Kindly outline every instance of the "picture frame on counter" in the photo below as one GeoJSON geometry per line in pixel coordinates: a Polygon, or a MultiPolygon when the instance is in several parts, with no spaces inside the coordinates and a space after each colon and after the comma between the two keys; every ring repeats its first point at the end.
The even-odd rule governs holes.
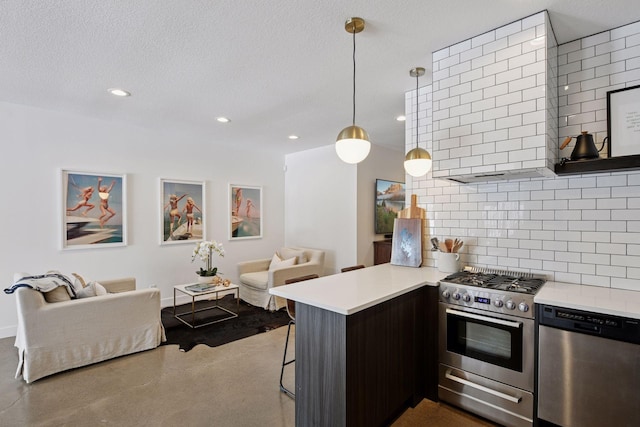
{"type": "Polygon", "coordinates": [[[61,218],[61,245],[63,250],[97,248],[127,245],[126,181],[126,174],[101,173],[61,170],[61,218]]]}
{"type": "Polygon", "coordinates": [[[161,245],[168,245],[186,243],[191,243],[195,241],[206,240],[206,225],[205,181],[176,180],[160,178],[160,194],[159,198],[160,226],[159,232],[161,245]]]}
{"type": "Polygon", "coordinates": [[[617,157],[635,155],[640,155],[640,85],[636,85],[630,87],[609,91],[607,93],[607,125],[609,150],[609,157],[617,157]]]}

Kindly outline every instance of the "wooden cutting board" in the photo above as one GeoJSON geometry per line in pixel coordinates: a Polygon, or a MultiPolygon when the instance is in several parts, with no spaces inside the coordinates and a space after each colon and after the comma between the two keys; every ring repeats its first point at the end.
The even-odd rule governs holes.
{"type": "Polygon", "coordinates": [[[426,210],[417,206],[417,195],[413,194],[411,196],[411,206],[402,210],[398,212],[397,218],[413,218],[426,219],[426,210]]]}

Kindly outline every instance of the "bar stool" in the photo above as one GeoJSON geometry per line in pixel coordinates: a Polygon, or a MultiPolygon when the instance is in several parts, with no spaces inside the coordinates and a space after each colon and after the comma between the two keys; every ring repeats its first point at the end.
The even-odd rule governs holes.
{"type": "MultiPolygon", "coordinates": [[[[295,301],[286,299],[286,306],[287,312],[290,318],[288,325],[287,335],[285,344],[280,377],[280,390],[295,400],[295,393],[286,388],[283,384],[284,367],[294,362],[295,362],[295,357],[287,362],[286,359],[289,341],[291,326],[295,324],[295,301]]],[[[318,274],[310,274],[312,275],[307,275],[285,280],[285,284],[290,284],[312,279],[318,278],[318,274]]]]}
{"type": "Polygon", "coordinates": [[[356,265],[348,267],[345,267],[341,269],[341,271],[342,273],[354,270],[365,268],[365,266],[361,264],[360,265],[356,265]]]}

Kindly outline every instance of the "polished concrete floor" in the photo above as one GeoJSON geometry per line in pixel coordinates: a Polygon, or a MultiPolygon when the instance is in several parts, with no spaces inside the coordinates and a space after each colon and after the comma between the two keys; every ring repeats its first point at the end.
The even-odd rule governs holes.
{"type": "MultiPolygon", "coordinates": [[[[294,426],[294,401],[279,391],[278,383],[282,353],[287,327],[281,328],[215,348],[199,345],[185,353],[173,345],[119,358],[47,377],[30,384],[14,377],[17,360],[17,350],[13,346],[14,338],[0,339],[0,426],[240,426],[281,427],[294,426]]],[[[424,400],[420,405],[407,411],[394,423],[393,427],[424,426],[474,427],[492,425],[448,406],[424,400]]],[[[293,366],[286,374],[285,384],[293,386],[293,366]]]]}

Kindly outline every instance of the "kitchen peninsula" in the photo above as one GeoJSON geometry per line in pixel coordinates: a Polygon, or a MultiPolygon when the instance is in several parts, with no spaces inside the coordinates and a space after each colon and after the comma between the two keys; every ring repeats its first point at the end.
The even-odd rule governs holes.
{"type": "Polygon", "coordinates": [[[374,426],[387,424],[407,407],[416,405],[425,397],[437,399],[437,282],[446,275],[433,268],[415,268],[382,264],[371,267],[270,289],[271,294],[296,301],[296,425],[319,426],[374,426]]]}

